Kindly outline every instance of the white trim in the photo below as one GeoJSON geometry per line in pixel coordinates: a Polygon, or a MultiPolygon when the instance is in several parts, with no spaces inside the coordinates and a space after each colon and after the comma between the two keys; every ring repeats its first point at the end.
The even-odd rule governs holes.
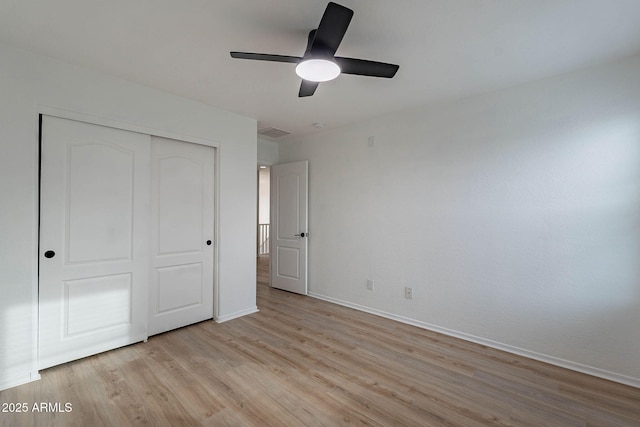
{"type": "Polygon", "coordinates": [[[220,231],[219,221],[220,217],[220,170],[221,147],[216,145],[214,155],[214,202],[213,247],[214,254],[213,265],[214,270],[213,275],[213,318],[216,319],[220,310],[219,304],[220,302],[219,275],[220,267],[219,269],[220,241],[219,239],[220,231]]]}
{"type": "Polygon", "coordinates": [[[5,390],[35,381],[39,380],[41,379],[40,375],[37,371],[33,371],[30,375],[23,377],[15,379],[7,380],[0,382],[0,391],[5,390]]]}
{"type": "Polygon", "coordinates": [[[78,112],[46,105],[38,104],[36,107],[36,113],[50,116],[93,124],[108,127],[149,135],[209,146],[217,148],[221,145],[220,142],[203,138],[169,131],[117,120],[107,118],[90,114],[78,112]]]}
{"type": "Polygon", "coordinates": [[[259,309],[255,306],[244,310],[242,310],[226,315],[220,316],[215,318],[216,323],[221,323],[251,314],[253,314],[259,312],[259,309]]]}
{"type": "MultiPolygon", "coordinates": [[[[35,214],[33,217],[32,235],[33,253],[31,293],[32,329],[31,327],[32,341],[31,372],[29,377],[29,381],[36,381],[41,378],[38,370],[39,342],[39,265],[40,235],[40,192],[41,180],[40,173],[41,151],[40,140],[41,134],[40,115],[36,114],[34,118],[35,122],[35,131],[33,136],[35,143],[34,151],[35,155],[35,192],[33,192],[35,214]]],[[[1,385],[0,390],[5,389],[1,385]]]]}
{"type": "Polygon", "coordinates": [[[318,299],[375,315],[446,335],[528,358],[582,373],[638,388],[640,388],[640,379],[623,375],[598,368],[559,358],[539,353],[502,343],[490,340],[447,328],[442,327],[417,320],[346,301],[323,295],[309,292],[308,296],[318,299]]]}

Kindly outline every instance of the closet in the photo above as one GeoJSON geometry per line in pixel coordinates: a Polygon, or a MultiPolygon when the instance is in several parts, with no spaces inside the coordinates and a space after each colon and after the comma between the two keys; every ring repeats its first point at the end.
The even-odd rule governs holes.
{"type": "Polygon", "coordinates": [[[214,233],[214,178],[215,148],[52,116],[43,116],[41,130],[39,287],[39,369],[45,368],[143,340],[149,336],[213,317],[214,233]]]}

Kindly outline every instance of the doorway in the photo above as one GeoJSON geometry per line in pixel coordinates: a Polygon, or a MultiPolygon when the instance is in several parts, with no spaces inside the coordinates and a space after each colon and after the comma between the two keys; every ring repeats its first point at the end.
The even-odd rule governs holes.
{"type": "Polygon", "coordinates": [[[257,282],[269,284],[270,246],[271,231],[270,216],[270,174],[271,170],[270,166],[264,165],[258,165],[257,174],[258,193],[257,232],[257,282]]]}
{"type": "Polygon", "coordinates": [[[273,287],[291,292],[307,295],[308,291],[307,274],[308,226],[308,161],[299,161],[274,165],[270,168],[258,166],[258,232],[257,276],[268,274],[267,284],[273,287]],[[266,226],[267,212],[269,222],[267,235],[260,228],[266,226]]]}

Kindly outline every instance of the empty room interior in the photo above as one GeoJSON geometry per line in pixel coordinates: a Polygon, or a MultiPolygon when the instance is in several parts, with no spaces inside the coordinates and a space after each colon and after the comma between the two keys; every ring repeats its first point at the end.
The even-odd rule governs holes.
{"type": "Polygon", "coordinates": [[[394,2],[375,0],[302,1],[195,0],[171,1],[1,0],[0,17],[0,426],[223,426],[332,426],[353,424],[383,426],[640,426],[640,2],[631,0],[413,0],[394,2]]]}

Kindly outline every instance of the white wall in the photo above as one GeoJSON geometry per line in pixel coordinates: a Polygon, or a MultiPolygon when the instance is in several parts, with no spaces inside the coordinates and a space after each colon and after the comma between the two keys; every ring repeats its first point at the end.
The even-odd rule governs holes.
{"type": "Polygon", "coordinates": [[[36,378],[37,298],[38,189],[38,113],[44,108],[65,110],[146,129],[154,133],[178,139],[182,136],[210,141],[218,147],[219,222],[218,319],[226,320],[255,310],[255,262],[256,184],[255,171],[257,160],[256,135],[256,121],[165,93],[27,52],[0,45],[0,326],[0,389],[36,378]]]}
{"type": "Polygon", "coordinates": [[[640,57],[451,103],[408,111],[280,144],[280,161],[310,160],[309,286],[312,295],[593,374],[640,387],[640,125],[640,57]],[[404,299],[404,286],[413,287],[413,300],[404,299]],[[366,290],[366,278],[375,280],[375,291],[366,290]]]}
{"type": "Polygon", "coordinates": [[[262,139],[257,139],[257,151],[258,163],[262,165],[271,165],[279,163],[279,143],[273,141],[269,141],[262,139]]]}
{"type": "Polygon", "coordinates": [[[258,176],[258,190],[259,194],[258,199],[258,224],[270,224],[270,168],[268,167],[263,169],[259,169],[258,176]]]}

